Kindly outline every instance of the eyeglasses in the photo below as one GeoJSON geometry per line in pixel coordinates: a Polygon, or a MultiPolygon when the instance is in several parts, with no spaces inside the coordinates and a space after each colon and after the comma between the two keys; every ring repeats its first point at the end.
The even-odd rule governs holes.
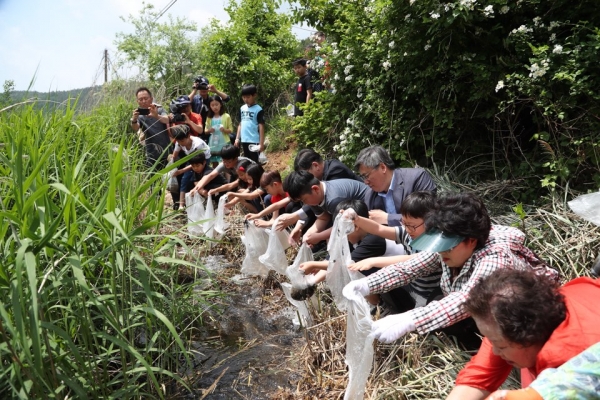
{"type": "Polygon", "coordinates": [[[403,222],[402,221],[402,225],[406,228],[406,230],[414,231],[418,228],[424,224],[424,222],[418,225],[408,225],[403,222]]]}
{"type": "Polygon", "coordinates": [[[365,174],[359,174],[359,175],[363,180],[364,181],[368,181],[370,179],[370,175],[378,168],[373,168],[372,170],[365,174]]]}

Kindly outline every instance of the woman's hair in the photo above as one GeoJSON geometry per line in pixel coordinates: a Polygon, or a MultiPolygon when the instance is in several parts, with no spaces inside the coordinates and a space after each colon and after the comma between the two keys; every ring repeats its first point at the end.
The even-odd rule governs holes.
{"type": "Polygon", "coordinates": [[[488,238],[491,227],[491,221],[486,208],[481,199],[472,193],[451,193],[438,197],[437,208],[432,212],[427,214],[425,220],[425,225],[428,230],[433,229],[443,232],[467,238],[473,238],[477,240],[477,244],[476,249],[483,248],[488,238]]]}
{"type": "Polygon", "coordinates": [[[247,169],[246,171],[247,175],[251,177],[253,181],[251,189],[255,189],[259,187],[264,170],[262,166],[260,164],[256,163],[252,163],[247,169]]]}
{"type": "Polygon", "coordinates": [[[225,109],[224,104],[221,97],[217,95],[213,96],[211,96],[207,98],[208,106],[208,115],[207,113],[208,118],[212,118],[214,117],[214,113],[211,107],[210,108],[210,104],[212,101],[216,101],[220,104],[220,108],[219,115],[221,116],[225,113],[225,109]]]}
{"type": "Polygon", "coordinates": [[[260,186],[264,188],[265,187],[275,182],[279,182],[280,183],[282,182],[280,174],[278,171],[268,171],[264,172],[260,181],[260,186]]]}
{"type": "Polygon", "coordinates": [[[502,268],[483,278],[472,288],[466,301],[463,306],[466,312],[472,316],[496,324],[504,338],[513,343],[526,347],[533,345],[543,345],[549,338],[554,331],[566,318],[566,307],[563,296],[559,291],[559,285],[552,279],[543,275],[538,275],[531,270],[518,270],[502,268]]]}
{"type": "MultiPolygon", "coordinates": [[[[243,160],[238,164],[236,172],[239,174],[240,171],[247,174],[249,167],[254,163],[250,160],[243,160]]],[[[238,185],[239,187],[244,189],[248,187],[248,186],[247,182],[241,179],[238,180],[238,185]]]]}

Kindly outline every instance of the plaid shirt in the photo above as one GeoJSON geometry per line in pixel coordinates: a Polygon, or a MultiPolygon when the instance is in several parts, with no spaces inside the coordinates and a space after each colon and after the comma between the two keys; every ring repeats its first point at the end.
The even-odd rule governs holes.
{"type": "Polygon", "coordinates": [[[421,334],[451,325],[470,316],[461,309],[469,292],[477,282],[481,278],[489,275],[499,268],[509,268],[522,269],[533,268],[536,272],[551,276],[558,280],[558,273],[549,267],[524,245],[525,235],[518,229],[506,226],[493,225],[489,237],[483,248],[475,251],[462,267],[458,276],[452,281],[450,268],[442,262],[439,254],[423,252],[419,253],[411,260],[384,268],[367,278],[371,294],[382,293],[407,284],[417,278],[426,276],[441,268],[442,274],[440,285],[445,297],[438,301],[434,301],[423,307],[409,311],[415,323],[417,331],[421,334]]]}

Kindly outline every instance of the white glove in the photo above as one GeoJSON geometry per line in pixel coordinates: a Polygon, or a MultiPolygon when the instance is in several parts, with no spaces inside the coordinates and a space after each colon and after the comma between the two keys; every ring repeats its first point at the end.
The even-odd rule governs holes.
{"type": "Polygon", "coordinates": [[[369,294],[370,290],[368,284],[367,277],[362,279],[354,280],[350,282],[343,288],[342,292],[343,296],[350,300],[352,300],[359,296],[363,297],[369,294]]]}
{"type": "Polygon", "coordinates": [[[342,216],[343,219],[353,221],[357,218],[357,214],[355,210],[351,208],[350,208],[343,211],[342,216]]]}
{"type": "Polygon", "coordinates": [[[388,316],[372,323],[372,330],[369,336],[383,343],[390,343],[400,338],[409,332],[414,331],[416,328],[413,319],[409,313],[403,313],[399,314],[388,316]]]}

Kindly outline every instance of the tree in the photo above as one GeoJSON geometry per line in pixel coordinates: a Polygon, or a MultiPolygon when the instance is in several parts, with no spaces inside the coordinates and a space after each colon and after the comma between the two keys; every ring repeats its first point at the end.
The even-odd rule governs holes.
{"type": "Polygon", "coordinates": [[[141,73],[146,76],[154,85],[163,86],[171,96],[177,95],[185,87],[184,93],[190,90],[191,84],[188,80],[192,71],[198,69],[196,47],[196,41],[191,38],[189,34],[197,30],[193,23],[185,19],[168,16],[168,23],[158,23],[159,15],[151,4],[142,3],[142,7],[138,15],[130,15],[123,21],[130,22],[136,28],[133,34],[118,33],[115,42],[119,50],[125,54],[127,61],[139,68],[141,73]]]}

